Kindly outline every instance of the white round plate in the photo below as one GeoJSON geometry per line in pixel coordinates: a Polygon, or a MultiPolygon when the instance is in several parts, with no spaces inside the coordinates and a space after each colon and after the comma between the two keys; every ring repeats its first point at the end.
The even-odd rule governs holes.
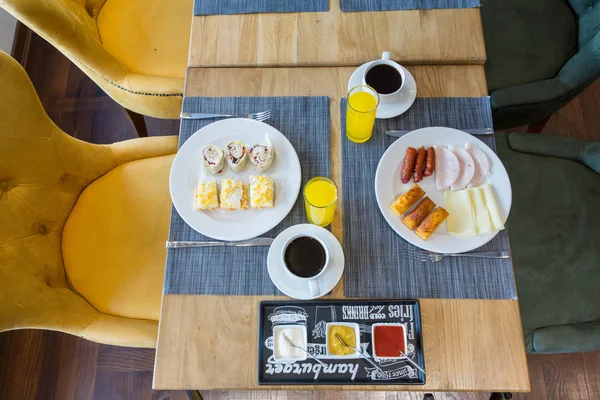
{"type": "MultiPolygon", "coordinates": [[[[399,116],[408,110],[415,101],[417,93],[417,87],[415,79],[409,71],[402,66],[406,80],[399,100],[393,103],[379,104],[377,110],[376,119],[387,119],[399,116]]],[[[362,78],[366,69],[373,61],[364,64],[357,68],[350,77],[348,84],[348,94],[353,87],[363,84],[362,78]]]]}
{"type": "Polygon", "coordinates": [[[344,268],[344,256],[342,247],[335,236],[329,231],[316,225],[308,224],[299,224],[291,227],[285,230],[278,235],[270,247],[268,254],[267,265],[270,278],[277,288],[286,295],[293,298],[303,300],[307,300],[321,297],[329,293],[337,284],[342,276],[344,268]],[[325,244],[329,252],[329,265],[323,274],[317,278],[317,280],[321,293],[316,296],[312,296],[307,282],[299,282],[293,279],[287,274],[281,261],[281,256],[285,242],[293,236],[301,233],[314,235],[320,238],[325,244]]]}
{"type": "Polygon", "coordinates": [[[294,205],[298,196],[301,184],[301,169],[299,159],[292,145],[281,132],[267,124],[248,119],[226,119],[208,125],[193,134],[178,151],[172,166],[170,176],[170,193],[175,208],[184,221],[199,233],[218,240],[235,241],[250,239],[269,231],[286,217],[294,205]],[[249,145],[264,143],[266,133],[275,148],[275,159],[272,166],[265,174],[273,179],[275,186],[274,208],[260,210],[251,208],[241,211],[226,211],[219,209],[208,211],[195,211],[194,206],[194,190],[200,180],[204,178],[220,181],[226,178],[238,178],[249,184],[249,177],[258,173],[254,171],[249,160],[241,173],[234,173],[227,165],[221,174],[205,175],[203,168],[203,158],[201,152],[206,145],[216,145],[224,149],[229,142],[238,139],[249,145]]]}
{"type": "MultiPolygon", "coordinates": [[[[429,147],[435,145],[454,145],[464,147],[466,142],[475,143],[488,157],[491,163],[491,174],[486,182],[492,185],[504,223],[510,212],[512,201],[512,191],[510,181],[505,168],[495,152],[477,138],[460,130],[442,127],[430,127],[413,131],[398,139],[389,147],[380,160],[375,177],[375,189],[378,205],[384,217],[389,224],[401,237],[417,247],[433,252],[446,253],[458,253],[470,251],[484,245],[497,235],[498,231],[487,234],[472,236],[459,236],[448,234],[445,222],[425,241],[421,239],[401,222],[401,217],[396,216],[389,207],[397,197],[407,191],[415,183],[412,179],[406,184],[402,184],[400,176],[403,162],[407,147],[418,148],[422,146],[429,147]]],[[[439,207],[444,207],[444,192],[436,190],[434,175],[423,178],[419,185],[429,198],[439,207]]]]}

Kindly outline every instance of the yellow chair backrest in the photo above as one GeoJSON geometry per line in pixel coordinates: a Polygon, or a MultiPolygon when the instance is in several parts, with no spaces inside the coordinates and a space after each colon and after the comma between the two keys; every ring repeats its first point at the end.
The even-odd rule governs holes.
{"type": "Polygon", "coordinates": [[[167,2],[160,0],[0,0],[0,5],[35,32],[56,47],[121,105],[138,113],[159,118],[178,118],[181,108],[185,72],[187,60],[193,4],[192,0],[175,0],[167,2]]]}
{"type": "Polygon", "coordinates": [[[15,60],[0,51],[0,331],[21,328],[37,328],[58,330],[101,342],[137,346],[154,346],[157,321],[130,320],[100,313],[81,297],[69,288],[62,258],[61,243],[63,227],[79,196],[86,186],[118,165],[136,159],[170,154],[175,151],[176,137],[135,139],[110,145],[96,145],[80,141],[65,134],[48,118],[26,73],[15,60]]]}

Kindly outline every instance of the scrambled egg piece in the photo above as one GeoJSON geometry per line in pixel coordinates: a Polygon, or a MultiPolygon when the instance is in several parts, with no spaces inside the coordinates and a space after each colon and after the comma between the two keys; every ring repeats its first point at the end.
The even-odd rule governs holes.
{"type": "Polygon", "coordinates": [[[195,190],[195,198],[194,205],[196,210],[211,210],[219,207],[219,201],[217,191],[217,185],[216,181],[211,181],[207,182],[200,182],[195,190]]]}
{"type": "Polygon", "coordinates": [[[247,187],[240,179],[224,179],[221,184],[222,185],[221,192],[221,209],[226,210],[244,210],[248,208],[248,194],[247,187]]]}
{"type": "Polygon", "coordinates": [[[274,204],[274,184],[272,179],[265,175],[261,175],[257,176],[251,176],[250,191],[250,200],[252,208],[273,208],[274,204]]]}

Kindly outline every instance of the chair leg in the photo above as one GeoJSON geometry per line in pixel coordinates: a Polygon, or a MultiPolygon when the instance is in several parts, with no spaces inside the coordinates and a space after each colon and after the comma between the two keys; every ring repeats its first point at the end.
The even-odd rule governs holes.
{"type": "Polygon", "coordinates": [[[541,132],[546,124],[550,118],[550,116],[529,125],[527,129],[527,133],[541,133],[541,132]]]}
{"type": "Polygon", "coordinates": [[[152,390],[150,399],[153,400],[166,400],[170,399],[171,395],[171,391],[159,390],[152,390]]]}
{"type": "Polygon", "coordinates": [[[199,390],[187,390],[186,393],[189,400],[203,400],[203,398],[199,390]]]}
{"type": "Polygon", "coordinates": [[[143,115],[134,112],[128,109],[125,109],[127,113],[128,117],[133,124],[137,133],[139,137],[148,137],[148,133],[146,123],[143,115]]]}
{"type": "Polygon", "coordinates": [[[513,397],[511,393],[503,393],[493,392],[495,393],[491,393],[490,398],[489,400],[509,400],[513,397]]]}

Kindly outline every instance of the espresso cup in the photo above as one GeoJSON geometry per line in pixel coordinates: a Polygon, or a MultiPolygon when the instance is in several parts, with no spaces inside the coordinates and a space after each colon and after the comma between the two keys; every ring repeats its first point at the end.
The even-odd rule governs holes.
{"type": "MultiPolygon", "coordinates": [[[[323,240],[316,235],[304,233],[300,233],[289,238],[285,241],[281,255],[281,261],[288,276],[292,279],[300,284],[308,284],[311,296],[317,296],[321,294],[317,279],[324,274],[329,265],[329,252],[327,247],[323,240]],[[324,258],[323,265],[320,270],[316,274],[309,276],[299,276],[298,271],[294,272],[295,269],[302,268],[297,265],[293,265],[288,265],[288,261],[292,264],[295,262],[290,260],[286,260],[286,255],[291,244],[296,240],[303,237],[310,238],[316,240],[322,247],[324,254],[324,258]]],[[[307,268],[306,272],[310,274],[312,271],[307,268]]]]}
{"type": "Polygon", "coordinates": [[[364,72],[362,79],[363,84],[371,87],[378,92],[381,104],[397,102],[399,100],[402,94],[401,92],[406,82],[404,70],[399,64],[390,59],[390,52],[384,52],[381,59],[371,62],[364,72]],[[373,68],[384,65],[394,69],[397,73],[400,80],[399,83],[395,81],[396,77],[392,75],[393,76],[373,76],[372,74],[377,72],[378,70],[373,68]]]}

